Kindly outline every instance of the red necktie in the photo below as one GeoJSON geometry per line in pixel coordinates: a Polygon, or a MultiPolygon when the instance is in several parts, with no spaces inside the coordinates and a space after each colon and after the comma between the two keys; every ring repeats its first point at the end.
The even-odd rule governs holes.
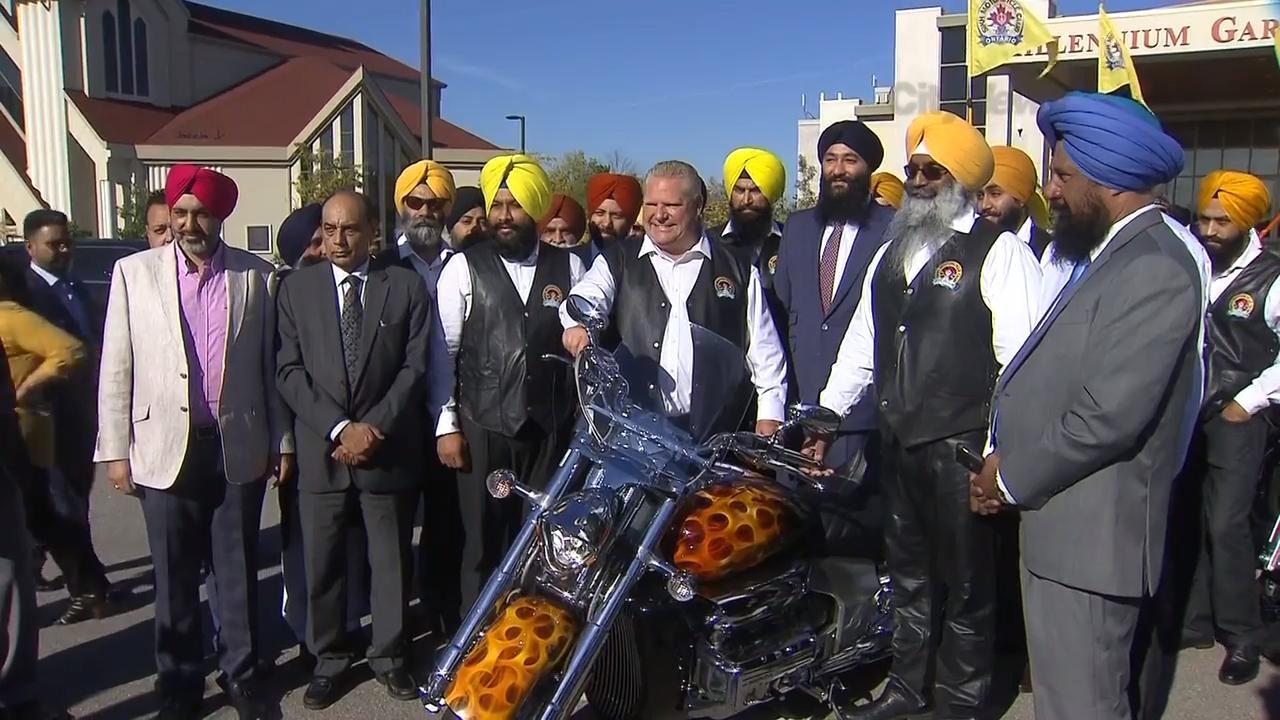
{"type": "Polygon", "coordinates": [[[844,226],[843,224],[837,224],[833,226],[832,232],[821,255],[819,273],[819,287],[820,297],[824,314],[828,312],[833,299],[837,263],[844,226]]]}

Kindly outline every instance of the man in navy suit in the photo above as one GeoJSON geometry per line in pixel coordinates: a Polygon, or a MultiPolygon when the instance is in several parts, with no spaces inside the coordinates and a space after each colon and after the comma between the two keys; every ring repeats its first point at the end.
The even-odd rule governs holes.
{"type": "MultiPolygon", "coordinates": [[[[885,231],[895,211],[870,200],[870,177],[883,162],[884,148],[875,134],[862,122],[842,121],[829,126],[820,136],[817,152],[822,174],[817,207],[790,214],[784,229],[774,276],[774,288],[785,315],[778,318],[780,329],[785,329],[794,377],[790,383],[801,403],[816,404],[862,293],[858,292],[874,254],[885,242],[885,231]]],[[[879,511],[871,501],[875,493],[874,472],[863,472],[863,482],[849,489],[850,496],[839,510],[844,521],[826,522],[832,543],[863,548],[877,554],[881,540],[879,511]]],[[[842,475],[856,476],[865,459],[864,448],[873,452],[878,443],[869,441],[875,430],[874,397],[861,401],[846,417],[827,457],[827,463],[842,475]]]]}

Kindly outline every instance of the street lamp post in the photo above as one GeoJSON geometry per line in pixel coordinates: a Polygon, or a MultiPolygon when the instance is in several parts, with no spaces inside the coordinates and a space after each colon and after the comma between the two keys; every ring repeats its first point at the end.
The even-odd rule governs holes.
{"type": "Polygon", "coordinates": [[[434,93],[431,77],[431,61],[430,0],[421,0],[421,38],[420,42],[421,48],[421,129],[422,157],[430,160],[433,156],[433,149],[431,137],[431,131],[432,119],[435,113],[433,107],[434,93]]]}
{"type": "Polygon", "coordinates": [[[511,114],[513,115],[507,115],[505,119],[512,121],[516,121],[519,123],[520,141],[520,145],[519,145],[521,154],[526,153],[526,117],[523,115],[511,114]]]}

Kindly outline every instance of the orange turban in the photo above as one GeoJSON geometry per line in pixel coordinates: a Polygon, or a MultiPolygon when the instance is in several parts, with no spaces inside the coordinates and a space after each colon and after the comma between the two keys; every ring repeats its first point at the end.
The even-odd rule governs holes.
{"type": "Polygon", "coordinates": [[[906,139],[906,152],[909,157],[916,154],[929,155],[936,162],[945,168],[969,191],[976,192],[983,189],[990,179],[994,170],[994,159],[991,150],[981,132],[963,119],[947,111],[933,111],[917,116],[909,126],[906,139]]]}
{"type": "Polygon", "coordinates": [[[887,201],[892,208],[900,209],[905,188],[903,181],[891,173],[887,172],[876,172],[870,178],[870,187],[873,197],[878,197],[887,201]]]}
{"type": "Polygon", "coordinates": [[[594,212],[605,199],[614,199],[633,225],[640,212],[643,201],[643,192],[638,179],[628,175],[608,173],[601,173],[591,177],[587,184],[587,212],[594,212]]]}
{"type": "Polygon", "coordinates": [[[1242,172],[1230,170],[1218,170],[1204,177],[1200,184],[1197,207],[1198,212],[1203,212],[1208,204],[1214,199],[1218,199],[1231,222],[1247,232],[1266,219],[1270,205],[1270,194],[1265,184],[1255,176],[1242,172]]]}
{"type": "Polygon", "coordinates": [[[991,148],[994,161],[994,171],[989,183],[997,185],[1006,192],[1025,204],[1029,202],[1036,191],[1037,181],[1035,166],[1030,157],[1022,150],[1009,146],[997,146],[991,148]]]}
{"type": "Polygon", "coordinates": [[[238,188],[232,179],[218,172],[206,168],[188,164],[179,164],[172,167],[167,177],[165,188],[165,197],[167,205],[172,208],[183,195],[190,194],[195,196],[214,217],[224,221],[233,211],[238,199],[238,188]]]}
{"type": "Polygon", "coordinates": [[[569,227],[569,231],[576,237],[581,237],[586,228],[586,217],[582,206],[574,199],[561,194],[556,194],[552,196],[549,209],[538,224],[539,232],[545,231],[552,220],[558,218],[565,220],[569,227]]]}

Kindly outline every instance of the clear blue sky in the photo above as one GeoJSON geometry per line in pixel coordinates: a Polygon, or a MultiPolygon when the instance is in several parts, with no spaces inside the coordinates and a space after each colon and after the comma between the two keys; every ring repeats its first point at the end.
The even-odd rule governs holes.
{"type": "MultiPolygon", "coordinates": [[[[719,176],[724,155],[737,145],[762,145],[788,160],[796,151],[796,122],[801,116],[801,94],[806,94],[812,112],[820,92],[870,98],[873,74],[882,84],[893,77],[893,10],[940,4],[926,0],[602,0],[433,0],[433,75],[448,84],[441,103],[444,117],[502,146],[518,145],[517,124],[503,119],[508,113],[528,116],[528,149],[553,155],[577,148],[604,158],[617,150],[642,170],[660,159],[677,158],[692,161],[705,176],[719,176]]],[[[353,38],[417,67],[419,5],[416,0],[202,0],[211,4],[353,38]]],[[[1174,0],[1107,0],[1111,12],[1173,4],[1174,0]]],[[[1058,0],[1060,14],[1083,14],[1096,10],[1096,0],[1058,0]]],[[[941,5],[950,12],[963,12],[964,0],[945,0],[941,5]]]]}

